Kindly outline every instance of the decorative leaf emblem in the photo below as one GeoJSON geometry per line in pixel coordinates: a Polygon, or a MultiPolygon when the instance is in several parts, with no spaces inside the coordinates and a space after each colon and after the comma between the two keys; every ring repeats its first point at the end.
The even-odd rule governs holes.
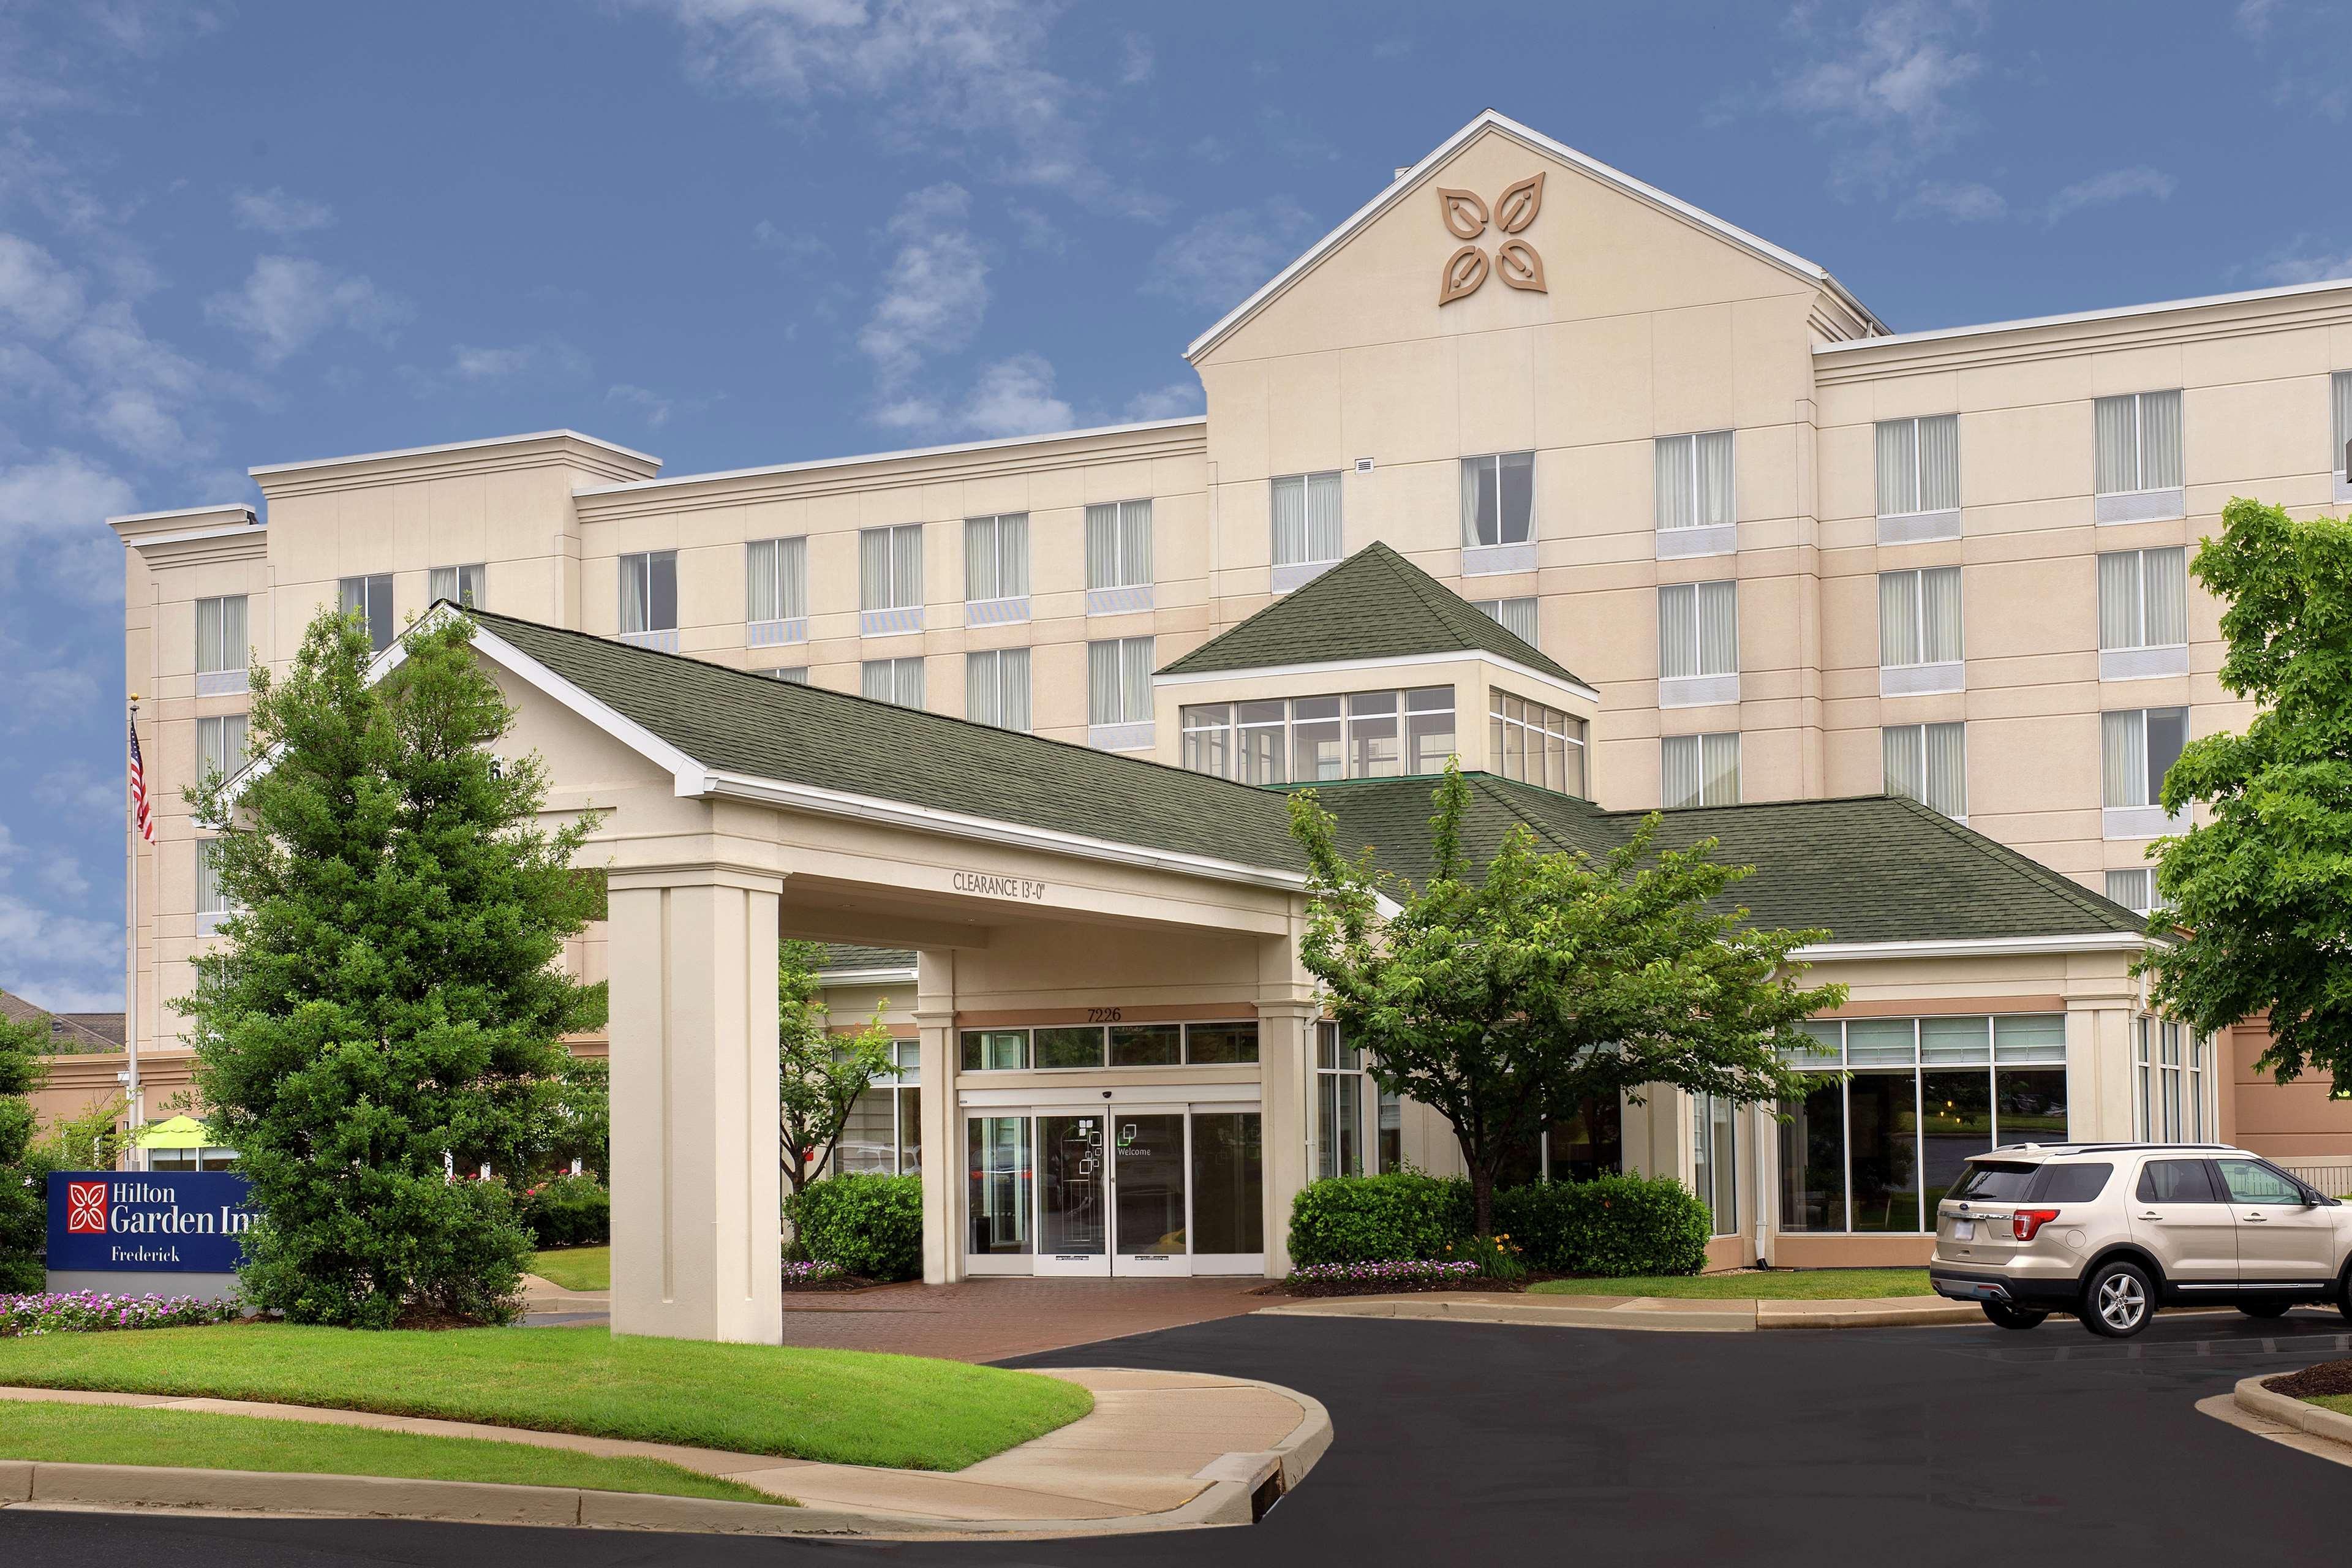
{"type": "Polygon", "coordinates": [[[1540,211],[1546,174],[1539,172],[1506,188],[1495,203],[1493,216],[1496,227],[1506,234],[1517,235],[1528,228],[1540,211]]]}
{"type": "Polygon", "coordinates": [[[1494,270],[1503,283],[1513,289],[1537,292],[1548,292],[1542,261],[1538,254],[1526,242],[1514,239],[1504,242],[1497,247],[1494,270]]]}
{"type": "Polygon", "coordinates": [[[1480,247],[1466,244],[1457,250],[1446,263],[1442,278],[1439,302],[1441,306],[1475,292],[1486,279],[1489,269],[1489,261],[1480,247]]]}
{"type": "Polygon", "coordinates": [[[1439,187],[1437,191],[1444,223],[1451,233],[1460,239],[1472,241],[1483,234],[1489,221],[1489,211],[1485,202],[1475,193],[1462,189],[1439,187]]]}

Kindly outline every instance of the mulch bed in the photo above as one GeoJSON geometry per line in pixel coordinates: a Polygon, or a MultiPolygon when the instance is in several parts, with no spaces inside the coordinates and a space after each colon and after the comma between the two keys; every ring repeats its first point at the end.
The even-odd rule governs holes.
{"type": "Polygon", "coordinates": [[[2318,1364],[2299,1372],[2266,1379],[2263,1386],[2272,1392],[2300,1399],[2336,1395],[2352,1395],[2352,1360],[2340,1360],[2318,1364]]]}

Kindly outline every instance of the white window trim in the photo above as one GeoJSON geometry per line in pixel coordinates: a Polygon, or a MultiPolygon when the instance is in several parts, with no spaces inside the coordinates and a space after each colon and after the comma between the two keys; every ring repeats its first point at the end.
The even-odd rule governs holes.
{"type": "MultiPolygon", "coordinates": [[[[1889,544],[1960,538],[1962,509],[1958,507],[1933,509],[1922,508],[1909,511],[1890,512],[1882,509],[1876,511],[1877,543],[1889,544]]],[[[1875,421],[1873,427],[1874,488],[1875,476],[1875,439],[1878,426],[1905,423],[1913,426],[1912,464],[1915,493],[1925,499],[1925,472],[1918,427],[1925,418],[1955,418],[1955,455],[1958,458],[1957,413],[1875,421]]]]}
{"type": "MultiPolygon", "coordinates": [[[[1688,676],[1672,677],[1660,673],[1658,703],[1661,708],[1683,708],[1735,703],[1740,700],[1740,673],[1737,668],[1738,632],[1737,579],[1716,579],[1734,584],[1732,642],[1736,668],[1728,671],[1703,672],[1688,676]]],[[[1693,595],[1694,664],[1703,653],[1706,641],[1700,614],[1705,600],[1698,590],[1706,584],[1693,583],[1661,584],[1658,588],[1661,622],[1664,594],[1687,588],[1693,595]]]]}
{"type": "MultiPolygon", "coordinates": [[[[2095,524],[2105,525],[2173,519],[2185,516],[2185,479],[2187,434],[2185,388],[2158,388],[2152,391],[2108,395],[2131,398],[2134,443],[2134,489],[2116,491],[2102,491],[2094,487],[2095,524]],[[2144,482],[2146,459],[2141,399],[2168,392],[2182,399],[2181,441],[2184,484],[2168,487],[2147,487],[2144,482]]],[[[2108,400],[2105,395],[2094,400],[2095,411],[2096,403],[2108,400]]]]}
{"type": "MultiPolygon", "coordinates": [[[[1958,692],[1966,689],[1965,602],[1963,598],[1962,659],[1927,662],[1924,658],[1891,664],[1884,662],[1884,637],[1882,632],[1881,696],[1892,697],[1958,692]]],[[[1924,655],[1927,637],[1925,577],[1928,571],[1957,569],[1943,567],[1897,568],[1878,574],[1881,584],[1886,576],[1902,575],[1910,578],[1912,607],[1916,637],[1912,652],[1924,655]]]]}

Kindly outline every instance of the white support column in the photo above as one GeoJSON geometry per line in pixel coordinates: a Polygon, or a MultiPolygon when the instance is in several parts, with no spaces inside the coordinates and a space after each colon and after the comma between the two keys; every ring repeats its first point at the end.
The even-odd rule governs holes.
{"type": "Polygon", "coordinates": [[[957,1107],[959,1056],[955,1026],[955,952],[951,950],[919,951],[916,1019],[919,1033],[920,1073],[919,1119],[922,1152],[923,1276],[926,1284],[950,1284],[965,1278],[961,1185],[965,1163],[961,1119],[957,1107]]]}
{"type": "Polygon", "coordinates": [[[1266,942],[1262,961],[1258,1005],[1266,1272],[1275,1279],[1288,1274],[1287,1230],[1293,1202],[1297,1192],[1313,1179],[1315,1030],[1321,1013],[1313,981],[1297,960],[1297,934],[1304,922],[1294,919],[1292,935],[1266,942]]]}
{"type": "Polygon", "coordinates": [[[779,874],[745,867],[704,863],[616,870],[608,876],[613,1187],[613,1329],[614,1332],[764,1344],[782,1341],[779,1090],[776,1048],[779,874]]]}

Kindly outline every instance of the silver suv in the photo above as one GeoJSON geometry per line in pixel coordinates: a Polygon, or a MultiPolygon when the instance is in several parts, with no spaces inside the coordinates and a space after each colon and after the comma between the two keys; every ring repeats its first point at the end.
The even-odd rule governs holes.
{"type": "Polygon", "coordinates": [[[1942,1297],[1979,1302],[1991,1321],[2008,1329],[2033,1329],[2053,1311],[2073,1312],[2094,1333],[2123,1339],[2144,1331],[2159,1305],[2224,1304],[2257,1318],[2275,1318],[2298,1302],[2331,1302],[2352,1320],[2352,1209],[2251,1152],[2218,1144],[2072,1143],[2011,1146],[1969,1157],[1965,1173],[1939,1203],[1930,1285],[1942,1297]]]}

